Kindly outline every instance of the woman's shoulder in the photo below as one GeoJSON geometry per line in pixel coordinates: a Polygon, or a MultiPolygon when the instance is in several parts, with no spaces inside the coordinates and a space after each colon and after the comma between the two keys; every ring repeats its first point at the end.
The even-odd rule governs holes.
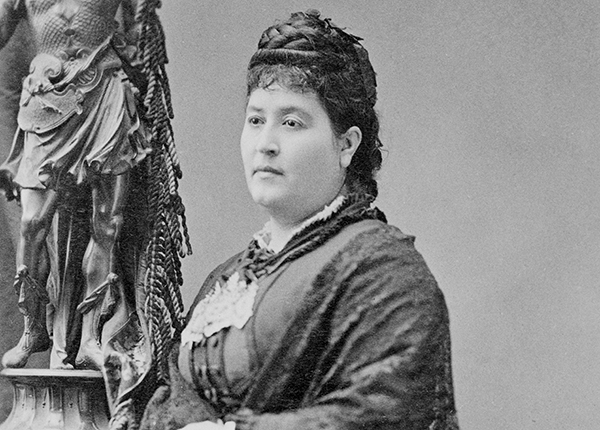
{"type": "Polygon", "coordinates": [[[404,233],[397,227],[378,221],[364,221],[344,232],[348,237],[332,264],[338,272],[342,266],[341,272],[356,274],[360,274],[361,279],[365,277],[373,279],[385,278],[391,280],[396,278],[395,285],[401,284],[409,289],[416,286],[427,289],[437,290],[438,286],[425,260],[421,254],[415,247],[415,236],[404,233]]]}
{"type": "Polygon", "coordinates": [[[313,264],[315,268],[333,265],[337,266],[369,264],[379,258],[388,259],[404,259],[408,258],[415,259],[422,258],[413,245],[416,237],[403,233],[400,229],[379,220],[369,219],[347,225],[334,236],[301,260],[304,265],[313,264]]]}
{"type": "Polygon", "coordinates": [[[407,234],[402,231],[397,227],[378,220],[365,220],[349,226],[342,230],[341,235],[345,237],[346,246],[355,250],[362,249],[376,249],[380,251],[396,252],[401,251],[416,251],[414,246],[415,236],[407,234]]]}
{"type": "Polygon", "coordinates": [[[242,255],[244,251],[242,251],[235,254],[216,267],[207,277],[207,281],[213,279],[218,278],[222,274],[229,270],[239,262],[242,255]]]}
{"type": "Polygon", "coordinates": [[[384,303],[391,308],[403,309],[408,306],[420,315],[426,315],[432,320],[444,325],[447,318],[447,310],[444,295],[424,258],[414,245],[415,237],[404,233],[399,228],[378,221],[357,231],[338,254],[323,271],[324,278],[329,278],[332,283],[344,285],[342,304],[342,309],[351,309],[361,307],[365,303],[384,303]]]}

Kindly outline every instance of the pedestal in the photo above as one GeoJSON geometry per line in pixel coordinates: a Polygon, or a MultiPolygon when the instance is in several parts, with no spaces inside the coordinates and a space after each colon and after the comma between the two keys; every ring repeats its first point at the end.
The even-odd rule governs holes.
{"type": "Polygon", "coordinates": [[[3,369],[0,374],[11,381],[14,392],[13,408],[7,420],[0,425],[0,430],[104,430],[108,429],[109,414],[104,383],[101,373],[96,371],[35,369],[3,369]]]}

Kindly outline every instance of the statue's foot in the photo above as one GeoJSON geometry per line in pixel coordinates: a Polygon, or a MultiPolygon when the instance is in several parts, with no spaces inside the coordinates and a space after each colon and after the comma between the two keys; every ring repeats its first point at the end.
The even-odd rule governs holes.
{"type": "Polygon", "coordinates": [[[10,350],[5,353],[2,358],[2,365],[7,368],[21,368],[25,366],[29,358],[33,353],[45,351],[50,347],[50,339],[45,328],[38,324],[30,322],[28,317],[25,317],[25,330],[18,344],[10,350]]]}
{"type": "Polygon", "coordinates": [[[75,361],[75,368],[83,370],[101,370],[103,366],[104,360],[100,342],[90,339],[90,340],[82,342],[75,361]]]}

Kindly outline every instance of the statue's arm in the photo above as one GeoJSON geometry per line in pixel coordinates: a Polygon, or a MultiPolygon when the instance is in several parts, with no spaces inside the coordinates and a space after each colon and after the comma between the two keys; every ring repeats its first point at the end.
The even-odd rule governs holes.
{"type": "Polygon", "coordinates": [[[22,0],[0,0],[0,49],[2,49],[8,41],[14,32],[17,25],[21,19],[25,17],[26,14],[24,5],[22,4],[22,0]]]}

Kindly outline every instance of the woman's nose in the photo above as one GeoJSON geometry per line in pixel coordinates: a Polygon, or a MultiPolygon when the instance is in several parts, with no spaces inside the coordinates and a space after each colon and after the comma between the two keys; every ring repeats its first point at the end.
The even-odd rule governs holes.
{"type": "Polygon", "coordinates": [[[259,152],[270,155],[277,155],[279,152],[279,139],[276,131],[271,127],[264,127],[259,136],[257,141],[256,150],[259,152]]]}

